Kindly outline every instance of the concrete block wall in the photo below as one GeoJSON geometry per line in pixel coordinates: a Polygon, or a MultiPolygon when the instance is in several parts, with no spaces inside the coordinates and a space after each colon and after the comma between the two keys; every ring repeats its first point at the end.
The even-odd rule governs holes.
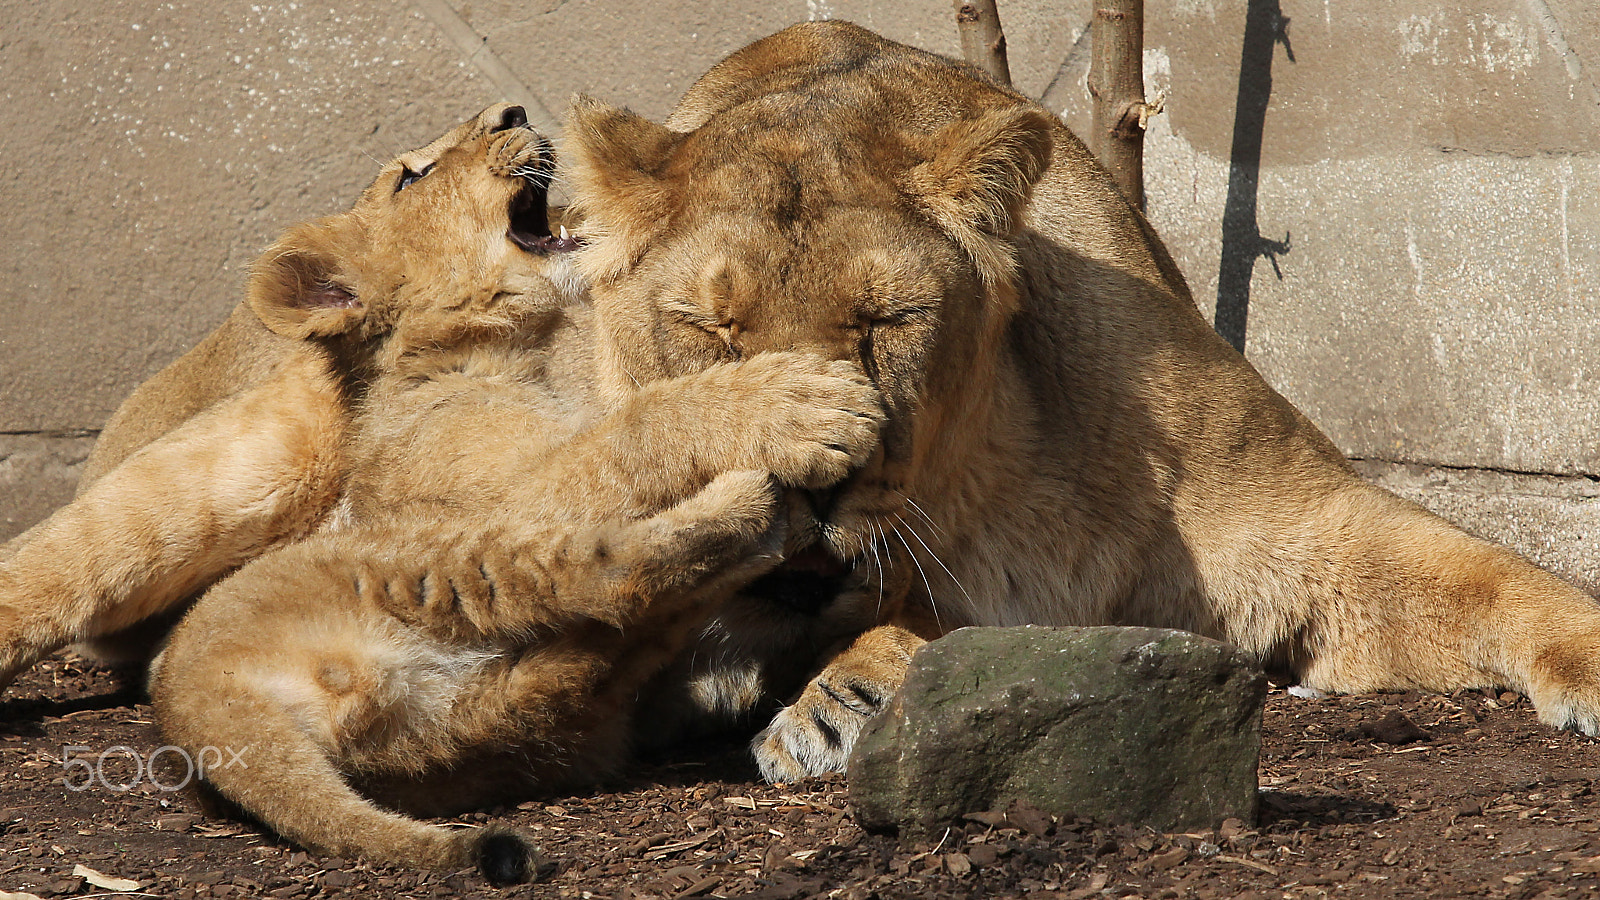
{"type": "MultiPolygon", "coordinates": [[[[1445,5],[1405,0],[1147,0],[1145,57],[1148,86],[1167,100],[1145,146],[1150,215],[1185,270],[1204,313],[1374,478],[1596,590],[1600,568],[1588,561],[1600,523],[1600,394],[1589,383],[1600,366],[1600,8],[1584,0],[1477,0],[1445,5]]],[[[345,206],[386,156],[424,141],[493,100],[514,99],[553,129],[570,94],[581,90],[659,118],[694,77],[729,51],[796,20],[843,17],[936,52],[957,52],[949,0],[660,0],[654,3],[570,0],[114,0],[11,3],[0,47],[1,214],[9,235],[0,252],[0,538],[21,531],[67,498],[95,433],[122,396],[220,321],[239,295],[246,264],[284,225],[345,206]]],[[[1087,127],[1088,1],[1001,0],[1014,81],[1081,130],[1087,127]]]]}

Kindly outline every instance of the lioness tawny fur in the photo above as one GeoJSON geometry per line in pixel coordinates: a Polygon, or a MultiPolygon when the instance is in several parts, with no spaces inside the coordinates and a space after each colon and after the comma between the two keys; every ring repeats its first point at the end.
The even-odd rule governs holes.
{"type": "Polygon", "coordinates": [[[1545,723],[1600,734],[1600,610],[1592,599],[1506,550],[1473,537],[1356,477],[1334,446],[1205,323],[1162,243],[1055,115],[970,68],[835,21],[800,24],[733,53],[690,88],[664,127],[589,99],[570,113],[567,151],[577,200],[596,239],[580,256],[599,317],[611,393],[775,348],[808,350],[849,364],[881,390],[889,414],[871,463],[806,510],[797,527],[843,567],[916,571],[912,593],[885,601],[883,623],[834,660],[757,743],[764,772],[779,779],[841,768],[860,726],[892,692],[919,641],[964,624],[1138,624],[1180,627],[1228,640],[1311,686],[1333,691],[1504,685],[1530,695],[1545,723]]]}

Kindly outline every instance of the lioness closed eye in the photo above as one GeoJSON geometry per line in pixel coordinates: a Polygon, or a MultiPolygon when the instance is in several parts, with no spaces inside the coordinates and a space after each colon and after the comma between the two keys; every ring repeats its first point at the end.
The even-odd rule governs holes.
{"type": "Polygon", "coordinates": [[[581,253],[605,339],[613,392],[779,347],[804,348],[849,365],[881,390],[889,414],[870,464],[793,513],[796,524],[837,569],[916,571],[903,603],[886,597],[881,625],[832,662],[756,744],[767,776],[781,780],[842,767],[860,726],[893,691],[920,640],[964,624],[1145,624],[1184,628],[1231,641],[1310,686],[1332,691],[1505,685],[1529,695],[1547,724],[1600,734],[1600,610],[1590,598],[1519,558],[1358,479],[1331,443],[1206,325],[1166,250],[1073,135],[1042,107],[987,80],[975,70],[836,21],[800,24],[739,51],[698,80],[664,127],[591,100],[575,105],[567,134],[577,200],[602,238],[581,253]]]}
{"type": "MultiPolygon", "coordinates": [[[[437,814],[590,781],[623,758],[636,695],[734,589],[777,564],[787,524],[777,513],[779,488],[826,489],[865,459],[881,417],[875,389],[848,367],[803,354],[763,354],[660,383],[609,409],[592,402],[589,312],[570,289],[565,240],[549,235],[544,193],[552,159],[517,107],[493,107],[433,144],[388,165],[351,211],[291,228],[255,266],[248,311],[275,336],[312,348],[326,378],[294,397],[282,420],[326,408],[340,440],[318,445],[338,491],[263,546],[225,533],[251,560],[205,593],[183,619],[151,670],[160,726],[179,748],[229,747],[243,752],[249,766],[207,772],[213,788],[282,834],[316,850],[434,867],[476,863],[492,881],[521,881],[538,871],[539,857],[525,836],[505,829],[450,831],[392,811],[437,814]]],[[[82,528],[127,532],[125,568],[106,572],[107,556],[55,559],[79,588],[132,580],[140,596],[180,597],[189,583],[163,578],[173,565],[213,574],[214,555],[192,565],[178,548],[150,550],[146,532],[195,534],[186,552],[202,555],[210,527],[233,527],[262,511],[229,507],[226,489],[187,482],[179,470],[187,452],[201,473],[212,447],[193,433],[248,441],[249,424],[227,418],[251,407],[221,404],[139,450],[18,546],[3,570],[19,598],[50,582],[32,566],[82,528]],[[210,504],[197,511],[166,503],[164,491],[197,492],[210,504]],[[93,503],[113,489],[127,502],[93,503]]],[[[90,596],[91,618],[81,609],[35,608],[37,619],[60,623],[136,615],[115,591],[90,596]]],[[[275,491],[322,491],[303,466],[273,473],[275,491]]],[[[292,453],[280,429],[258,440],[274,454],[292,453]]],[[[275,350],[279,372],[307,357],[275,350]]],[[[299,381],[268,377],[262,393],[299,381]]],[[[41,638],[12,659],[49,648],[41,638]]]]}

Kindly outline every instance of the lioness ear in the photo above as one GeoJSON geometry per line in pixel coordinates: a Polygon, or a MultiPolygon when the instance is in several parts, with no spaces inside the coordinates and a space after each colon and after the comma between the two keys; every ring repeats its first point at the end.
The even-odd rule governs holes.
{"type": "Polygon", "coordinates": [[[1052,120],[1046,112],[1032,107],[1011,107],[989,111],[976,118],[953,123],[927,139],[929,158],[903,174],[900,185],[942,226],[960,240],[974,230],[991,237],[1010,237],[1021,225],[1022,214],[1034,186],[1050,163],[1052,144],[1052,120]]]}
{"type": "MultiPolygon", "coordinates": [[[[648,242],[663,227],[673,208],[673,197],[668,180],[660,176],[661,167],[684,136],[624,109],[613,107],[583,95],[576,96],[569,109],[566,126],[567,144],[564,148],[575,207],[581,210],[592,233],[620,254],[600,267],[609,270],[630,265],[648,242]]],[[[595,253],[588,253],[589,264],[597,262],[595,253]]]]}
{"type": "Polygon", "coordinates": [[[288,231],[257,262],[252,271],[247,300],[258,318],[274,332],[295,339],[330,336],[347,332],[365,317],[366,308],[352,290],[336,282],[341,251],[341,238],[349,240],[330,220],[299,225],[288,231]]]}

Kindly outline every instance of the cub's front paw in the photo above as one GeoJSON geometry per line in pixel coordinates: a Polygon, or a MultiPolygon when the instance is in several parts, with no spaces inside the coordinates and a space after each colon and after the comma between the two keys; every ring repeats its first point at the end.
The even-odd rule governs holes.
{"type": "Polygon", "coordinates": [[[841,361],[830,361],[808,354],[760,354],[742,365],[741,390],[746,396],[746,420],[741,428],[748,442],[740,467],[770,471],[786,486],[819,489],[836,483],[866,462],[875,450],[884,416],[878,391],[856,365],[841,361]]]}
{"type": "Polygon", "coordinates": [[[8,688],[14,680],[53,648],[41,645],[38,641],[32,639],[28,625],[28,617],[17,609],[18,605],[10,601],[12,597],[22,596],[22,592],[9,585],[0,563],[0,693],[8,688]]]}
{"type": "Polygon", "coordinates": [[[585,567],[592,572],[602,570],[605,558],[625,562],[636,593],[653,596],[689,590],[711,577],[740,583],[765,572],[781,561],[781,551],[787,523],[779,516],[779,494],[768,473],[755,471],[725,472],[691,498],[651,518],[618,527],[611,548],[603,551],[585,567]]]}

